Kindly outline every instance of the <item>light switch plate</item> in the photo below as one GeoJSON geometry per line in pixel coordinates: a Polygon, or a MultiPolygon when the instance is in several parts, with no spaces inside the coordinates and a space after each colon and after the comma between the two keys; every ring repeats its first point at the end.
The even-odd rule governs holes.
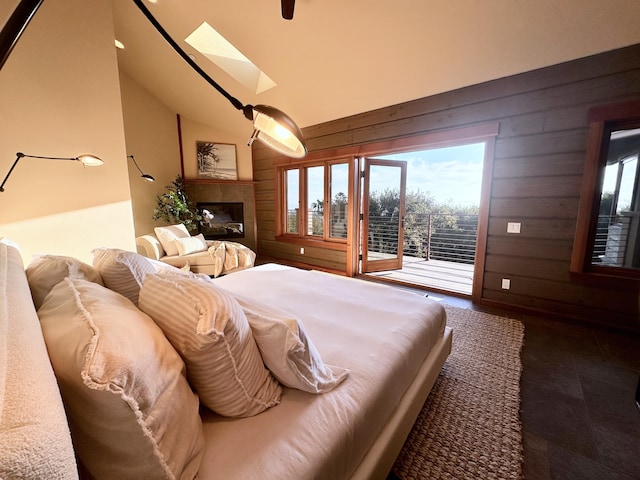
{"type": "Polygon", "coordinates": [[[502,278],[502,289],[509,290],[510,288],[510,279],[508,279],[504,278],[503,280],[502,278]]]}
{"type": "Polygon", "coordinates": [[[510,233],[519,234],[521,230],[521,223],[517,222],[508,222],[507,225],[507,233],[510,233]]]}

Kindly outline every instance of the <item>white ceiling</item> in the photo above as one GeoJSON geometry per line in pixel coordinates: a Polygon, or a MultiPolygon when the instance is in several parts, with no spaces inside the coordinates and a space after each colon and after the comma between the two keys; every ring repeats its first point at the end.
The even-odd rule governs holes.
{"type": "MultiPolygon", "coordinates": [[[[155,4],[145,0],[147,7],[186,52],[196,54],[196,62],[225,89],[244,104],[268,104],[285,111],[302,127],[308,126],[395,104],[633,44],[640,43],[640,0],[297,0],[293,21],[281,19],[280,0],[158,0],[155,4]],[[189,46],[184,40],[203,21],[208,22],[277,83],[277,87],[257,95],[240,84],[189,46]]],[[[120,68],[177,113],[225,131],[251,134],[251,124],[225,99],[188,66],[153,28],[132,0],[112,0],[116,37],[127,46],[117,54],[120,68]]]]}

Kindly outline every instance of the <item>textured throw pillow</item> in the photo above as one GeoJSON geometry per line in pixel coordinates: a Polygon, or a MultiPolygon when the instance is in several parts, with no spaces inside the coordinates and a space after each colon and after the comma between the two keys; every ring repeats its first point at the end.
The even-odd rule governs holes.
{"type": "Polygon", "coordinates": [[[36,309],[40,307],[46,296],[54,286],[67,277],[86,280],[103,285],[103,281],[98,271],[91,266],[81,261],[69,256],[48,255],[35,255],[26,268],[26,273],[32,296],[36,309]]]}
{"type": "Polygon", "coordinates": [[[301,321],[293,315],[244,297],[235,296],[249,321],[252,332],[260,351],[265,364],[279,382],[288,387],[297,389],[316,394],[328,392],[340,384],[348,375],[348,369],[324,364],[319,353],[305,332],[301,321]]]}
{"type": "Polygon", "coordinates": [[[185,359],[189,381],[198,394],[202,403],[218,414],[229,417],[246,417],[255,415],[280,402],[281,387],[265,367],[245,316],[240,306],[231,295],[215,286],[212,282],[180,276],[162,277],[158,275],[147,275],[140,293],[139,307],[156,321],[172,344],[185,359]]]}
{"type": "Polygon", "coordinates": [[[76,453],[94,478],[143,479],[194,479],[200,464],[204,443],[197,396],[192,391],[186,379],[184,363],[152,319],[137,309],[124,297],[99,285],[81,280],[65,279],[53,288],[38,312],[48,351],[60,388],[69,420],[76,453]]]}
{"type": "Polygon", "coordinates": [[[124,296],[137,305],[139,292],[145,275],[156,272],[155,268],[147,258],[139,254],[119,249],[99,248],[93,250],[93,266],[101,275],[105,286],[110,289],[124,296]]]}
{"type": "Polygon", "coordinates": [[[178,238],[187,238],[191,235],[183,224],[178,224],[164,227],[155,227],[154,232],[168,256],[173,256],[178,255],[178,249],[174,240],[178,238]]]}
{"type": "Polygon", "coordinates": [[[207,244],[205,239],[203,235],[199,233],[199,235],[182,238],[176,238],[174,241],[178,251],[178,255],[182,256],[187,255],[193,253],[205,251],[207,250],[207,244]]]}

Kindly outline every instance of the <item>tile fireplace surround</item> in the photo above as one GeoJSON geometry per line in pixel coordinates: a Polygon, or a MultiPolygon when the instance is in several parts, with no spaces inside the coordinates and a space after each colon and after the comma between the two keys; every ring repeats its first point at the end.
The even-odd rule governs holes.
{"type": "Polygon", "coordinates": [[[195,205],[202,203],[243,203],[244,226],[244,237],[233,239],[255,251],[257,250],[257,238],[255,208],[255,197],[254,182],[250,181],[239,181],[207,180],[200,179],[194,180],[184,179],[184,188],[191,202],[195,205]]]}

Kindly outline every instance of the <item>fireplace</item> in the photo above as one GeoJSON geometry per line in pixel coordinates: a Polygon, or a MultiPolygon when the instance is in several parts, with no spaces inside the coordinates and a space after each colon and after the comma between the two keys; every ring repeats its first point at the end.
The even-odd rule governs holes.
{"type": "Polygon", "coordinates": [[[199,233],[203,234],[207,240],[221,240],[245,237],[244,218],[244,206],[242,202],[198,202],[196,205],[198,211],[202,218],[199,224],[199,233]]]}

